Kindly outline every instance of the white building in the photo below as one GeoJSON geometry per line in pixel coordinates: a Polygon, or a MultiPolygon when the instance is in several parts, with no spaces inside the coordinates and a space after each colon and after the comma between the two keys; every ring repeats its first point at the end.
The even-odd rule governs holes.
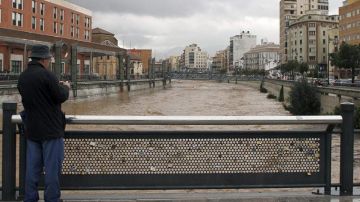
{"type": "Polygon", "coordinates": [[[244,67],[248,69],[267,70],[271,69],[277,66],[280,60],[280,46],[276,44],[272,43],[264,43],[262,44],[257,46],[244,54],[244,67]]]}
{"type": "Polygon", "coordinates": [[[319,12],[312,11],[314,12],[306,12],[310,14],[301,16],[296,20],[291,20],[288,30],[288,35],[289,37],[287,42],[288,46],[288,60],[296,60],[300,62],[305,62],[309,64],[310,68],[314,68],[318,66],[323,70],[327,69],[328,59],[329,40],[328,31],[338,27],[339,21],[339,16],[335,15],[327,16],[329,15],[323,15],[319,12]]]}
{"type": "Polygon", "coordinates": [[[321,15],[328,15],[329,7],[328,0],[280,0],[280,41],[281,55],[281,59],[282,63],[286,63],[288,60],[288,51],[289,51],[287,42],[289,38],[288,33],[288,29],[290,24],[290,20],[293,20],[304,15],[309,11],[319,11],[321,15]]]}
{"type": "Polygon", "coordinates": [[[181,56],[170,56],[169,58],[169,62],[171,70],[172,71],[179,71],[180,69],[180,62],[181,56]]]}
{"type": "Polygon", "coordinates": [[[229,55],[230,70],[234,70],[234,68],[242,68],[243,66],[243,59],[244,53],[248,52],[250,49],[255,47],[256,45],[256,35],[252,35],[248,30],[245,34],[244,30],[240,35],[237,35],[230,38],[230,57],[229,55]]]}
{"type": "Polygon", "coordinates": [[[208,53],[204,51],[202,51],[200,47],[197,46],[197,44],[190,44],[192,45],[188,46],[184,49],[185,65],[186,68],[203,70],[207,70],[208,68],[208,53]]]}

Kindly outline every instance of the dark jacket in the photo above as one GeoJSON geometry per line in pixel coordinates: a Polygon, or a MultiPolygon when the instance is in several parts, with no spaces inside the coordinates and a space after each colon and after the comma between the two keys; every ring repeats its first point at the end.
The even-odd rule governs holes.
{"type": "Polygon", "coordinates": [[[23,120],[26,128],[25,133],[26,137],[32,140],[38,141],[39,140],[45,140],[63,137],[64,136],[65,122],[65,116],[61,109],[61,104],[67,100],[69,96],[69,88],[59,83],[59,81],[53,73],[47,70],[38,62],[29,62],[28,67],[20,76],[18,82],[18,89],[21,95],[23,104],[26,114],[26,119],[23,120]]]}

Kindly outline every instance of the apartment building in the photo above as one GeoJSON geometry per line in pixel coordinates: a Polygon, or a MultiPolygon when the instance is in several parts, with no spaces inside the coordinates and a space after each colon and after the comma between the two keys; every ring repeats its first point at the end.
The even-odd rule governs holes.
{"type": "Polygon", "coordinates": [[[171,72],[172,71],[180,71],[180,64],[181,56],[170,56],[168,60],[169,62],[171,72]]]}
{"type": "Polygon", "coordinates": [[[266,43],[263,43],[262,44],[257,46],[244,54],[244,68],[249,69],[264,70],[268,70],[273,68],[277,66],[280,60],[280,46],[276,44],[272,43],[266,43]]]}
{"type": "Polygon", "coordinates": [[[290,22],[288,32],[289,39],[288,40],[288,60],[296,60],[300,62],[305,62],[309,64],[310,68],[314,68],[319,65],[320,70],[326,71],[328,64],[329,45],[330,41],[329,34],[329,30],[332,30],[338,28],[339,16],[335,15],[330,16],[326,15],[323,15],[317,11],[315,11],[311,14],[307,14],[302,16],[297,19],[290,22]]]}
{"type": "Polygon", "coordinates": [[[281,62],[285,64],[288,60],[288,38],[289,40],[288,31],[289,26],[291,20],[294,20],[302,16],[307,14],[308,11],[318,11],[322,15],[328,15],[329,5],[328,0],[280,0],[280,36],[281,62]]]}
{"type": "MultiPolygon", "coordinates": [[[[43,44],[52,47],[57,43],[61,44],[61,64],[60,73],[63,75],[69,75],[71,71],[70,67],[71,47],[77,45],[77,74],[89,74],[93,72],[93,67],[96,66],[92,61],[91,57],[101,54],[104,55],[114,55],[125,52],[121,49],[92,42],[92,11],[63,0],[0,0],[0,71],[15,74],[20,74],[26,67],[32,44],[43,44]]],[[[54,71],[55,65],[55,58],[52,58],[52,68],[54,71]]]]}
{"type": "Polygon", "coordinates": [[[230,38],[230,52],[229,59],[230,71],[234,71],[235,68],[243,68],[244,53],[248,52],[250,49],[255,47],[256,45],[256,35],[251,34],[249,31],[245,32],[246,31],[242,31],[242,33],[238,35],[234,36],[230,38]]]}
{"type": "Polygon", "coordinates": [[[340,18],[339,27],[340,41],[343,41],[350,44],[356,45],[360,44],[360,0],[347,0],[346,2],[345,0],[343,6],[339,8],[339,12],[340,18]]]}
{"type": "Polygon", "coordinates": [[[91,11],[63,0],[2,0],[0,6],[1,19],[0,22],[0,28],[4,28],[13,30],[52,36],[91,42],[92,15],[91,11]]]}
{"type": "Polygon", "coordinates": [[[207,70],[208,68],[208,53],[204,51],[202,51],[200,47],[196,44],[192,44],[188,46],[184,49],[184,51],[185,67],[190,69],[207,70]]]}
{"type": "Polygon", "coordinates": [[[225,50],[217,51],[215,55],[212,59],[212,64],[211,69],[212,67],[212,72],[227,72],[228,70],[228,66],[229,62],[228,57],[228,51],[226,48],[225,50]]]}

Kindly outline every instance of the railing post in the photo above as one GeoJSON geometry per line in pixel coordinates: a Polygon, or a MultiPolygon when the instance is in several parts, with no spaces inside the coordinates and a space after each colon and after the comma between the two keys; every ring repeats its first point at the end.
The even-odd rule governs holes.
{"type": "Polygon", "coordinates": [[[344,196],[353,194],[353,172],[354,150],[354,124],[353,120],[354,112],[354,104],[350,103],[341,103],[341,114],[343,118],[342,127],[341,143],[340,166],[340,195],[344,196]]]}
{"type": "Polygon", "coordinates": [[[3,147],[2,166],[2,200],[5,201],[15,200],[16,198],[16,140],[16,125],[11,122],[12,115],[16,114],[17,107],[17,103],[13,102],[3,103],[3,138],[2,143],[3,141],[2,149],[3,147]]]}

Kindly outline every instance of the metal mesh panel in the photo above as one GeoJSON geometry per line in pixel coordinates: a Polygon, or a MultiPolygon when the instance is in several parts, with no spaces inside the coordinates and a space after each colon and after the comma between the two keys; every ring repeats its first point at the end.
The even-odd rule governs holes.
{"type": "Polygon", "coordinates": [[[305,173],[309,175],[320,172],[320,138],[252,138],[200,139],[104,139],[95,138],[97,139],[65,139],[65,158],[63,168],[63,174],[78,174],[82,175],[95,174],[107,174],[111,175],[118,174],[205,174],[222,173],[226,174],[237,173],[305,173]]]}

